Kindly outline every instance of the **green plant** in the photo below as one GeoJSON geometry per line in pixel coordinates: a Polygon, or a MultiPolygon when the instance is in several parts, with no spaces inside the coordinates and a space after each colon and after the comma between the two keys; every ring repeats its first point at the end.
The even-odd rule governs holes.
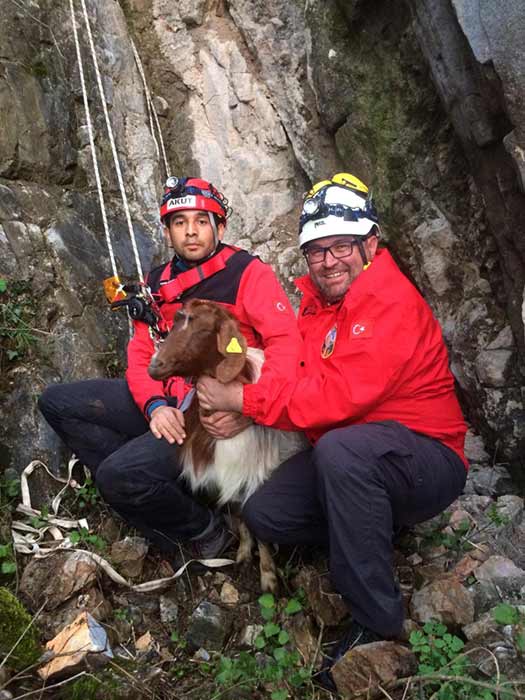
{"type": "Polygon", "coordinates": [[[130,609],[126,607],[116,608],[113,612],[115,619],[132,624],[132,614],[130,609]]]}
{"type": "Polygon", "coordinates": [[[497,503],[492,503],[488,509],[486,510],[486,514],[490,522],[496,526],[500,527],[509,523],[511,519],[506,515],[501,513],[498,507],[497,503]]]}
{"type": "Polygon", "coordinates": [[[429,621],[423,626],[423,630],[413,631],[409,639],[412,649],[419,661],[418,676],[432,676],[438,674],[445,677],[450,676],[451,680],[438,683],[434,680],[430,680],[421,687],[420,700],[426,700],[432,698],[439,700],[495,700],[496,695],[492,690],[474,685],[470,670],[470,665],[467,655],[463,653],[464,643],[460,638],[448,632],[446,625],[435,621],[429,621]]]}
{"type": "Polygon", "coordinates": [[[471,523],[466,519],[457,524],[453,532],[444,532],[443,528],[447,525],[450,514],[444,513],[439,521],[425,532],[422,537],[421,544],[422,549],[433,547],[443,546],[450,550],[459,551],[467,551],[473,548],[466,538],[471,532],[472,528],[471,523]]]}
{"type": "Polygon", "coordinates": [[[45,527],[48,523],[49,512],[49,508],[44,505],[40,511],[40,515],[31,516],[29,519],[31,526],[38,529],[45,527]]]}
{"type": "Polygon", "coordinates": [[[6,357],[9,362],[22,358],[37,341],[31,324],[36,314],[33,301],[29,294],[29,286],[27,282],[21,281],[10,284],[9,289],[5,279],[0,279],[0,358],[6,357]]]}
{"type": "Polygon", "coordinates": [[[3,575],[13,575],[16,571],[16,562],[12,548],[11,544],[0,544],[0,573],[3,575]]]}
{"type": "Polygon", "coordinates": [[[503,603],[494,608],[493,613],[493,618],[498,624],[505,625],[513,625],[513,637],[515,646],[518,652],[525,653],[525,613],[515,606],[503,603]]]}
{"type": "Polygon", "coordinates": [[[17,500],[20,494],[20,481],[18,478],[14,479],[2,475],[0,479],[0,508],[9,507],[11,506],[13,502],[17,500]]]}
{"type": "Polygon", "coordinates": [[[101,501],[99,493],[93,481],[92,476],[87,474],[84,482],[76,491],[76,497],[75,501],[77,502],[80,509],[83,509],[97,506],[101,501]]]}
{"type": "Polygon", "coordinates": [[[311,679],[311,671],[304,667],[299,653],[291,647],[291,641],[288,633],[280,623],[281,619],[298,613],[302,608],[300,601],[294,598],[278,604],[272,594],[264,594],[258,599],[261,615],[265,621],[262,632],[255,640],[254,646],[258,653],[242,652],[235,658],[221,657],[216,679],[219,684],[230,687],[234,685],[254,690],[262,685],[271,691],[270,700],[285,700],[290,697],[290,688],[299,688],[311,679]]]}
{"type": "Polygon", "coordinates": [[[175,630],[171,632],[170,637],[170,641],[174,643],[176,646],[176,650],[182,649],[186,649],[187,644],[186,640],[182,639],[179,633],[175,630]]]}
{"type": "Polygon", "coordinates": [[[81,527],[77,530],[72,530],[69,534],[69,539],[73,545],[82,544],[92,546],[96,549],[100,550],[104,550],[107,545],[105,540],[97,534],[90,534],[89,529],[81,527]]]}

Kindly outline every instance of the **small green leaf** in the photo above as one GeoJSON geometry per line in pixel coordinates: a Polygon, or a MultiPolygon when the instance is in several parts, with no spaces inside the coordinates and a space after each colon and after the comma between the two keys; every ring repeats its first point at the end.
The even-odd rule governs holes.
{"type": "Polygon", "coordinates": [[[260,606],[264,609],[271,609],[275,608],[275,600],[274,596],[270,593],[264,593],[258,600],[260,606]]]}
{"type": "Polygon", "coordinates": [[[273,619],[275,615],[275,609],[273,608],[261,608],[261,614],[262,616],[265,620],[269,621],[273,619]]]}
{"type": "Polygon", "coordinates": [[[504,603],[500,604],[494,608],[493,613],[494,620],[499,624],[503,625],[512,624],[516,624],[519,619],[519,612],[514,606],[504,603]]]}
{"type": "Polygon", "coordinates": [[[278,689],[280,690],[273,691],[271,694],[271,700],[286,700],[289,696],[288,691],[285,689],[278,689]]]}
{"type": "Polygon", "coordinates": [[[289,635],[285,630],[281,630],[278,637],[278,641],[281,646],[285,645],[289,640],[289,635]]]}
{"type": "Polygon", "coordinates": [[[70,540],[72,544],[76,544],[80,541],[81,537],[80,533],[78,531],[74,530],[70,532],[69,537],[70,540]]]}
{"type": "Polygon", "coordinates": [[[302,605],[297,599],[293,598],[288,601],[288,602],[284,610],[284,614],[291,615],[296,614],[302,610],[302,605]]]}
{"type": "Polygon", "coordinates": [[[515,640],[516,646],[519,651],[521,652],[525,652],[525,632],[521,632],[517,634],[516,633],[515,640]]]}
{"type": "Polygon", "coordinates": [[[263,636],[259,636],[255,639],[254,644],[255,648],[260,650],[264,648],[266,644],[266,641],[263,636]]]}
{"type": "Polygon", "coordinates": [[[15,572],[16,570],[16,565],[14,562],[8,561],[3,561],[1,565],[1,573],[4,574],[11,574],[15,572]]]}
{"type": "Polygon", "coordinates": [[[276,661],[281,662],[283,661],[285,657],[287,652],[285,648],[283,647],[278,647],[273,651],[273,655],[276,660],[276,661]]]}
{"type": "Polygon", "coordinates": [[[0,293],[4,293],[5,292],[7,288],[7,284],[5,279],[0,279],[0,293]]]}
{"type": "Polygon", "coordinates": [[[264,633],[267,638],[269,638],[276,635],[281,631],[279,626],[272,622],[268,622],[264,627],[264,633]]]}

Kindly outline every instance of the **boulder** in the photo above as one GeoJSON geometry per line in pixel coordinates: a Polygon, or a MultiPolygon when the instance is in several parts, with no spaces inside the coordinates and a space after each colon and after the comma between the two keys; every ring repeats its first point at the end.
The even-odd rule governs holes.
{"type": "Polygon", "coordinates": [[[193,612],[190,618],[188,630],[186,634],[186,640],[191,647],[197,649],[202,647],[211,650],[222,650],[226,637],[229,632],[231,624],[231,619],[219,606],[204,600],[193,612]]]}
{"type": "Polygon", "coordinates": [[[20,593],[28,602],[33,611],[44,605],[45,610],[54,610],[71,597],[89,587],[95,582],[98,568],[92,557],[82,551],[61,551],[43,559],[33,558],[25,568],[20,581],[20,593]]]}
{"type": "Polygon", "coordinates": [[[344,655],[332,668],[332,675],[338,691],[342,697],[353,697],[355,693],[364,693],[366,697],[379,697],[383,695],[377,686],[386,687],[399,677],[406,677],[414,674],[417,668],[417,661],[415,656],[409,649],[394,642],[383,641],[358,646],[344,655]]]}
{"type": "Polygon", "coordinates": [[[474,604],[472,596],[454,576],[449,575],[436,580],[430,583],[414,593],[410,603],[410,616],[416,621],[422,623],[434,619],[453,626],[470,624],[474,618],[474,604]]]}

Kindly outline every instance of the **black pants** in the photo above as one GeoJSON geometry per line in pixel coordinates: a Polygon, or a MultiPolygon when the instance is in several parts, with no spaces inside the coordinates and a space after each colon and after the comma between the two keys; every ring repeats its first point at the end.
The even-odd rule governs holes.
{"type": "Polygon", "coordinates": [[[164,438],[157,440],[150,431],[148,423],[134,402],[125,380],[97,379],[49,386],[39,399],[39,407],[47,421],[83,464],[89,468],[104,499],[125,519],[164,551],[176,551],[176,542],[187,540],[201,533],[209,524],[211,515],[208,508],[197,502],[178,477],[181,472],[177,446],[169,444],[164,438]]]}
{"type": "Polygon", "coordinates": [[[335,589],[341,593],[349,605],[354,619],[385,637],[397,636],[401,630],[404,615],[401,594],[394,576],[392,539],[394,531],[405,525],[409,526],[437,515],[459,496],[465,484],[466,469],[457,455],[439,442],[416,433],[393,421],[352,426],[334,430],[324,435],[313,450],[300,453],[280,466],[268,481],[246,503],[243,513],[248,526],[261,540],[285,544],[324,545],[329,546],[330,572],[335,589]]]}

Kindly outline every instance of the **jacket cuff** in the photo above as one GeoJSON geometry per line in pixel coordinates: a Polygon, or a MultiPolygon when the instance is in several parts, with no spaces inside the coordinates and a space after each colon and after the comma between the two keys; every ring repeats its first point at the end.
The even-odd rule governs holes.
{"type": "Polygon", "coordinates": [[[148,399],[144,406],[143,411],[144,414],[147,419],[150,420],[150,415],[153,410],[158,407],[164,405],[168,405],[168,399],[164,396],[153,396],[148,399]]]}
{"type": "Polygon", "coordinates": [[[242,411],[243,415],[250,417],[255,420],[258,415],[259,400],[257,396],[258,392],[256,384],[246,384],[243,388],[243,404],[242,411]]]}

